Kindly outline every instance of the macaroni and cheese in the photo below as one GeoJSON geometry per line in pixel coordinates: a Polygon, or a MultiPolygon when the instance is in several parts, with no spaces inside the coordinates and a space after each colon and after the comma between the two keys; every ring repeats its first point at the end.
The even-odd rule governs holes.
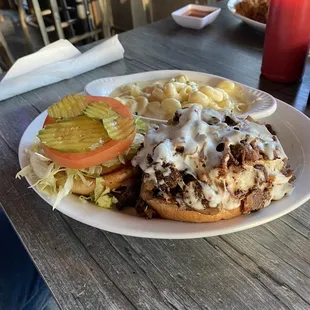
{"type": "Polygon", "coordinates": [[[172,118],[175,112],[179,109],[188,107],[194,104],[198,104],[205,108],[234,113],[241,114],[247,111],[252,103],[246,102],[244,91],[242,87],[229,80],[225,80],[221,82],[215,87],[210,86],[200,82],[190,80],[186,75],[179,75],[174,78],[169,79],[132,83],[123,85],[114,90],[109,96],[115,97],[129,108],[133,114],[153,118],[168,120],[172,118]]]}

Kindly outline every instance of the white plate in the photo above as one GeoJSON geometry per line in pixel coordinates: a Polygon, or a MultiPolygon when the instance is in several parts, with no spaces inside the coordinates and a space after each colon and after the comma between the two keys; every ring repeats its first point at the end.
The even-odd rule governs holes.
{"type": "MultiPolygon", "coordinates": [[[[178,75],[183,74],[188,76],[190,80],[199,81],[214,87],[220,82],[228,79],[226,78],[206,73],[192,71],[178,70],[159,70],[157,71],[150,71],[128,75],[104,78],[93,81],[86,85],[84,91],[90,95],[97,96],[109,96],[114,89],[124,84],[143,81],[165,79],[172,78],[178,75]]],[[[275,98],[268,94],[260,90],[249,87],[234,81],[235,83],[244,87],[246,99],[249,102],[253,102],[255,99],[260,98],[252,106],[250,110],[245,113],[245,114],[257,119],[269,116],[276,110],[277,106],[275,98]]]]}
{"type": "Polygon", "coordinates": [[[266,24],[262,23],[256,21],[236,13],[235,6],[237,3],[241,1],[242,0],[229,0],[227,4],[228,9],[230,10],[235,17],[241,20],[247,24],[261,31],[265,31],[266,27],[266,24]]]}
{"type": "MultiPolygon", "coordinates": [[[[295,183],[296,187],[292,194],[279,201],[273,202],[269,207],[249,215],[243,215],[233,219],[220,221],[215,223],[201,224],[185,223],[159,219],[148,220],[119,212],[105,209],[99,208],[89,203],[85,204],[80,201],[76,196],[71,195],[62,200],[57,209],[66,215],[85,224],[104,230],[121,234],[140,237],[155,238],[176,239],[206,237],[230,233],[254,227],[271,221],[292,211],[307,201],[310,197],[309,185],[310,179],[310,145],[308,136],[310,129],[310,119],[292,107],[278,100],[278,109],[273,115],[263,120],[273,125],[271,126],[276,130],[290,161],[291,166],[295,171],[295,175],[297,179],[295,183]]],[[[37,133],[41,127],[46,116],[46,112],[42,112],[28,127],[22,137],[19,148],[19,158],[20,166],[23,167],[29,163],[29,159],[25,153],[25,148],[32,144],[37,133]]],[[[52,201],[45,196],[37,192],[46,202],[52,205],[52,201]]],[[[30,184],[33,184],[31,180],[27,179],[30,184]]]]}

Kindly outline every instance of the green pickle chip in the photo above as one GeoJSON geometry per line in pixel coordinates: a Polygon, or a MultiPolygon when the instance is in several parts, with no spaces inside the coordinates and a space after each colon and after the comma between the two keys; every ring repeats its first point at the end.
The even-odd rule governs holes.
{"type": "Polygon", "coordinates": [[[111,139],[101,121],[97,120],[93,120],[85,116],[78,116],[78,117],[67,120],[60,121],[55,123],[46,125],[43,129],[38,132],[38,137],[43,144],[50,148],[65,152],[75,153],[91,151],[102,145],[111,139]]]}
{"type": "Polygon", "coordinates": [[[127,138],[134,131],[135,127],[135,122],[133,118],[122,118],[120,117],[116,119],[111,121],[111,120],[106,121],[108,120],[103,119],[102,121],[105,128],[109,136],[112,140],[123,140],[127,138]]]}
{"type": "Polygon", "coordinates": [[[86,97],[82,95],[76,94],[72,94],[74,95],[69,95],[64,97],[58,102],[48,108],[48,115],[53,118],[59,119],[64,118],[70,118],[78,116],[83,114],[83,112],[87,106],[86,99],[86,97]]]}
{"type": "Polygon", "coordinates": [[[123,140],[127,138],[135,129],[135,122],[133,118],[123,118],[106,103],[104,102],[99,102],[87,106],[84,112],[88,117],[98,120],[102,120],[102,122],[107,132],[109,137],[113,140],[123,140]]]}

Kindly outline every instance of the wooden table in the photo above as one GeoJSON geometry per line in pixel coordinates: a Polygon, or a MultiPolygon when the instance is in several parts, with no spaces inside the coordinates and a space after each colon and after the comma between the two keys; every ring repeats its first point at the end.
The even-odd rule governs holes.
{"type": "Polygon", "coordinates": [[[0,127],[1,203],[33,260],[49,286],[61,308],[66,309],[275,309],[310,309],[310,215],[309,202],[290,214],[263,226],[237,233],[211,238],[188,240],[155,240],[127,237],[98,230],[75,221],[55,211],[32,191],[28,189],[26,181],[18,181],[13,178],[19,169],[17,154],[18,145],[22,134],[31,121],[51,104],[64,95],[75,92],[80,92],[87,83],[98,78],[159,69],[179,69],[194,70],[217,74],[266,91],[287,102],[309,115],[308,97],[310,84],[310,73],[308,69],[301,85],[284,85],[272,83],[259,78],[263,44],[263,35],[244,25],[230,15],[227,9],[223,9],[217,20],[202,31],[183,29],[169,19],[119,35],[125,50],[125,59],[63,82],[23,94],[0,103],[0,127]]]}

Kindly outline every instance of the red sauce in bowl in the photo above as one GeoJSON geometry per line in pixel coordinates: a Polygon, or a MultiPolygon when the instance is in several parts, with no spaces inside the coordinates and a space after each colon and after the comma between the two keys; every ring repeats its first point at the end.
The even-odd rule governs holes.
{"type": "Polygon", "coordinates": [[[196,9],[190,9],[188,10],[181,15],[191,16],[189,17],[203,18],[213,12],[208,11],[204,11],[196,9]]]}

